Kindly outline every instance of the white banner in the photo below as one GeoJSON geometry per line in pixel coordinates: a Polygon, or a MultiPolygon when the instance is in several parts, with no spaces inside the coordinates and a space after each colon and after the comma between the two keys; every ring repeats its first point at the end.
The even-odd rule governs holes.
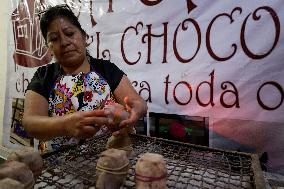
{"type": "MultiPolygon", "coordinates": [[[[136,90],[148,103],[150,112],[170,113],[194,116],[209,117],[209,120],[218,119],[235,119],[284,123],[284,68],[283,64],[284,56],[284,37],[283,33],[284,1],[280,0],[266,1],[252,0],[248,1],[198,0],[116,0],[68,0],[64,1],[56,0],[25,0],[21,1],[11,0],[8,43],[8,62],[6,107],[5,111],[4,132],[10,132],[15,110],[12,106],[16,103],[16,98],[24,98],[24,92],[36,68],[52,61],[39,31],[37,12],[44,10],[47,6],[61,4],[66,2],[74,11],[88,35],[88,48],[91,55],[96,58],[109,59],[124,71],[133,83],[136,90]]],[[[10,139],[6,134],[6,144],[10,139]]]]}

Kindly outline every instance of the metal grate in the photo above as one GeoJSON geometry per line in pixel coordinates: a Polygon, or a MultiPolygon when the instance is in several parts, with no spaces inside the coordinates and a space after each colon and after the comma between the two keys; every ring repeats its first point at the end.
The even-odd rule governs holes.
{"type": "MultiPolygon", "coordinates": [[[[149,152],[159,153],[164,156],[167,163],[168,176],[167,181],[168,188],[231,188],[242,188],[246,189],[253,188],[265,188],[265,184],[259,164],[258,160],[255,155],[244,153],[226,151],[200,146],[188,144],[162,139],[137,135],[131,135],[134,150],[133,154],[130,158],[131,165],[123,189],[135,188],[134,168],[137,160],[142,153],[149,152]]],[[[87,140],[84,144],[67,149],[62,150],[54,153],[43,155],[45,166],[43,173],[38,179],[34,188],[95,188],[96,162],[101,152],[105,150],[106,142],[109,136],[103,136],[103,137],[87,140]]]]}

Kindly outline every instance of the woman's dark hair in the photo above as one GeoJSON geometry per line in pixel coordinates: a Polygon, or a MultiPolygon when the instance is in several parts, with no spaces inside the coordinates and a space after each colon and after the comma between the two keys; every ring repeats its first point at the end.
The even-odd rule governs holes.
{"type": "Polygon", "coordinates": [[[52,21],[56,20],[55,19],[63,17],[67,19],[68,20],[82,32],[82,34],[86,35],[86,32],[82,29],[81,25],[78,20],[78,19],[74,14],[70,8],[67,4],[61,4],[63,5],[58,5],[51,7],[50,7],[46,10],[40,13],[39,12],[40,22],[40,28],[45,41],[47,41],[47,32],[48,28],[52,21]]]}

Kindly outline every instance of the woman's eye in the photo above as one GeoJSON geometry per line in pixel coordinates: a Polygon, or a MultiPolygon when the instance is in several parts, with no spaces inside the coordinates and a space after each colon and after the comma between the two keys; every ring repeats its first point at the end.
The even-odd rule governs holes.
{"type": "Polygon", "coordinates": [[[66,36],[68,36],[70,37],[74,35],[74,32],[68,32],[67,31],[66,36]]]}
{"type": "Polygon", "coordinates": [[[48,41],[53,42],[55,42],[57,39],[57,37],[51,37],[51,39],[50,37],[48,41]]]}

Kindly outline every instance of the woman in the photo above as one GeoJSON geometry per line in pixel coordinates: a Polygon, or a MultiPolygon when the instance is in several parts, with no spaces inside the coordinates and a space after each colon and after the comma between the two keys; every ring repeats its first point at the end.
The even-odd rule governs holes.
{"type": "Polygon", "coordinates": [[[133,126],[138,119],[146,113],[147,109],[145,101],[138,95],[125,74],[113,64],[108,61],[95,59],[88,54],[86,48],[86,33],[82,28],[77,18],[67,5],[58,5],[48,9],[42,16],[40,22],[41,31],[46,43],[56,60],[56,63],[51,64],[38,68],[27,89],[24,109],[23,124],[28,133],[41,141],[49,141],[45,146],[50,150],[54,150],[63,145],[78,142],[74,138],[79,139],[93,137],[101,126],[113,126],[113,122],[107,117],[109,112],[102,109],[104,105],[112,102],[116,102],[124,105],[130,113],[129,119],[124,120],[119,125],[121,129],[113,134],[120,134],[126,131],[126,126],[133,126]]]}

